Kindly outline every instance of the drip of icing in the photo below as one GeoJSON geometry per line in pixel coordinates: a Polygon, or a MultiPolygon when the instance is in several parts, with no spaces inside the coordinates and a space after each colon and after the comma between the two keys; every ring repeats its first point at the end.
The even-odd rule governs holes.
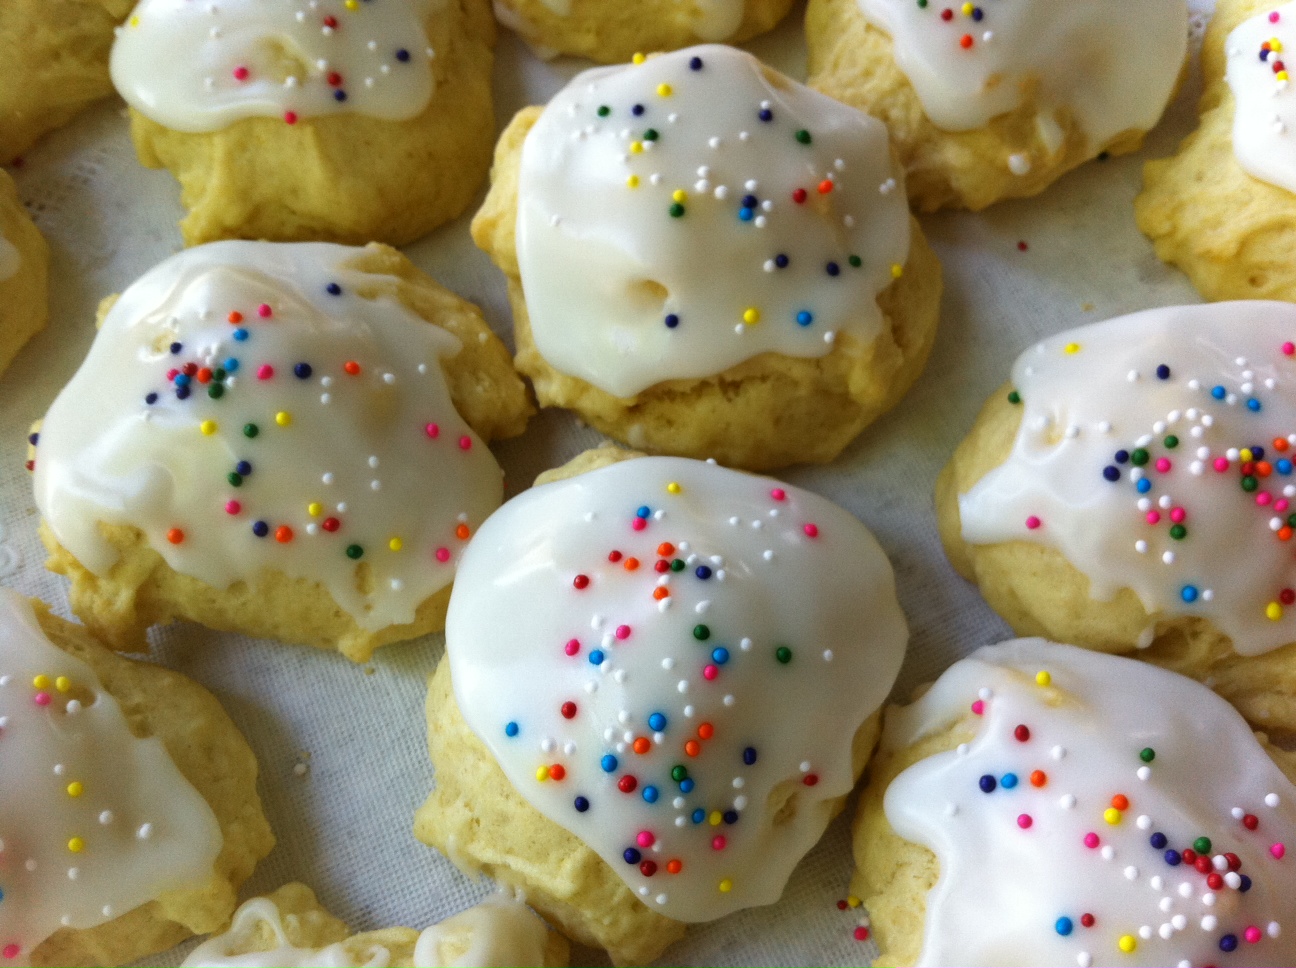
{"type": "Polygon", "coordinates": [[[16,246],[5,237],[2,230],[0,230],[0,283],[16,275],[21,265],[21,258],[16,246]]]}
{"type": "Polygon", "coordinates": [[[675,458],[640,458],[528,490],[491,517],[464,556],[447,622],[447,648],[458,706],[523,798],[596,851],[647,906],[679,921],[705,922],[737,909],[775,902],[794,866],[818,839],[830,818],[828,803],[852,788],[851,738],[891,689],[908,637],[889,563],[869,532],[850,513],[807,491],[700,462],[675,458]]]}
{"type": "MultiPolygon", "coordinates": [[[[543,965],[548,929],[536,915],[518,901],[497,896],[425,930],[414,943],[413,968],[490,968],[515,965],[543,965]],[[452,953],[462,948],[462,953],[455,958],[452,953]]],[[[229,930],[197,947],[184,962],[185,968],[341,968],[384,968],[390,964],[391,952],[377,944],[363,952],[364,962],[358,961],[342,942],[320,949],[306,949],[291,945],[282,914],[270,898],[257,898],[244,903],[236,913],[229,930]],[[275,948],[234,954],[251,946],[262,928],[269,929],[275,948]]]]}
{"type": "Polygon", "coordinates": [[[666,379],[709,377],[766,351],[811,358],[828,354],[839,330],[867,344],[879,333],[883,320],[875,299],[905,263],[909,247],[909,219],[900,170],[892,163],[885,126],[866,115],[769,71],[748,54],[722,46],[700,46],[627,65],[585,71],[554,97],[526,138],[522,152],[517,230],[519,268],[536,345],[549,364],[619,397],[630,396],[666,379]]]}
{"type": "Polygon", "coordinates": [[[189,0],[141,0],[118,34],[110,57],[114,86],[132,107],[169,129],[208,133],[249,117],[283,117],[286,121],[350,111],[386,120],[408,120],[424,110],[433,93],[432,55],[423,22],[444,0],[367,0],[363,3],[322,5],[315,0],[221,0],[200,3],[189,0]]]}
{"type": "Polygon", "coordinates": [[[934,850],[940,863],[940,879],[926,897],[924,944],[919,965],[1273,965],[1294,963],[1296,936],[1283,921],[1296,888],[1296,873],[1283,855],[1296,834],[1296,790],[1261,748],[1238,712],[1202,685],[1145,663],[1027,638],[983,649],[952,666],[916,704],[889,713],[883,748],[896,751],[971,718],[976,737],[956,749],[925,758],[901,773],[885,792],[885,816],[898,835],[934,850]]]}
{"type": "Polygon", "coordinates": [[[1133,589],[1150,615],[1195,616],[1211,620],[1242,654],[1256,655],[1296,639],[1296,570],[1288,541],[1296,524],[1296,477],[1292,461],[1296,436],[1296,306],[1280,302],[1248,301],[1150,310],[1058,334],[1029,349],[1014,363],[1013,379],[1024,413],[1010,456],[959,499],[963,538],[974,545],[1023,540],[1052,546],[1089,579],[1092,597],[1108,601],[1121,587],[1133,589]]]}
{"type": "Polygon", "coordinates": [[[61,928],[87,929],[115,919],[171,890],[205,884],[222,843],[219,825],[208,804],[179,772],[159,739],[135,739],[121,709],[88,665],[52,645],[42,632],[29,602],[14,592],[0,588],[0,794],[0,952],[6,965],[27,965],[34,949],[61,928]]]}
{"type": "Polygon", "coordinates": [[[1232,136],[1234,152],[1239,164],[1252,176],[1290,191],[1296,191],[1296,155],[1293,151],[1291,128],[1296,124],[1296,94],[1290,82],[1285,62],[1296,43],[1296,3],[1287,3],[1271,11],[1262,12],[1247,20],[1232,31],[1226,40],[1227,66],[1226,78],[1236,101],[1232,136]]]}
{"type": "Polygon", "coordinates": [[[1156,124],[1175,87],[1187,51],[1188,15],[1186,0],[1086,0],[1080,3],[1058,3],[1054,0],[1000,0],[978,4],[916,3],[912,0],[857,0],[864,17],[893,38],[895,60],[914,88],[929,120],[944,130],[965,131],[983,127],[993,118],[1017,108],[1031,87],[1048,123],[1059,110],[1073,114],[1095,148],[1127,130],[1149,130],[1156,124]]]}
{"type": "Polygon", "coordinates": [[[41,432],[34,479],[37,506],[58,539],[86,568],[103,576],[119,558],[96,522],[134,525],[175,570],[222,589],[267,569],[320,582],[362,629],[374,630],[412,621],[420,602],[452,582],[457,557],[474,528],[502,498],[502,474],[494,459],[453,407],[439,360],[459,352],[458,339],[416,316],[392,298],[361,295],[380,278],[349,267],[365,250],[332,245],[221,242],[188,250],[160,264],[129,288],[109,313],[82,367],[51,407],[41,432]]]}

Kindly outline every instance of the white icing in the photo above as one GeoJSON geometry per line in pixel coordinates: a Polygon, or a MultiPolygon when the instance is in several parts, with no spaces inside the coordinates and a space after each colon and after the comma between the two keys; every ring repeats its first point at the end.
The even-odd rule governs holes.
{"type": "Polygon", "coordinates": [[[1235,155],[1242,168],[1255,177],[1291,191],[1296,191],[1296,154],[1293,150],[1292,128],[1296,121],[1296,97],[1284,62],[1296,42],[1296,3],[1288,3],[1246,20],[1229,34],[1225,44],[1227,59],[1226,78],[1235,100],[1232,140],[1235,155]]]}
{"type": "Polygon", "coordinates": [[[32,951],[62,927],[89,929],[124,914],[170,890],[206,884],[222,842],[220,827],[208,804],[179,772],[159,738],[135,739],[121,709],[88,665],[52,645],[42,632],[29,602],[14,592],[0,588],[0,809],[0,955],[5,965],[29,965],[32,951]],[[138,836],[146,824],[150,835],[138,836]]]}
{"type": "Polygon", "coordinates": [[[1022,420],[1010,456],[959,499],[963,538],[974,545],[1024,539],[1053,547],[1089,579],[1091,596],[1105,602],[1121,588],[1133,589],[1151,617],[1196,616],[1212,621],[1242,654],[1256,655],[1296,639],[1296,570],[1286,528],[1296,491],[1291,461],[1296,430],[1296,357],[1288,353],[1296,336],[1296,306],[1281,302],[1249,301],[1151,310],[1058,334],[1027,350],[1013,365],[1013,382],[1022,399],[1022,420]],[[1245,448],[1261,447],[1273,473],[1255,479],[1255,491],[1244,490],[1245,448]],[[1149,455],[1142,467],[1133,462],[1140,447],[1149,455]],[[1187,529],[1182,539],[1172,536],[1175,526],[1187,529]],[[1159,366],[1169,367],[1167,379],[1158,378],[1159,366]]]}
{"type": "Polygon", "coordinates": [[[369,298],[363,291],[386,278],[349,267],[365,250],[331,245],[223,242],[190,249],[161,263],[125,291],[107,317],[82,367],[52,405],[41,432],[34,477],[37,506],[61,544],[92,572],[103,576],[119,558],[98,529],[97,521],[135,525],[173,569],[222,589],[269,569],[320,582],[362,629],[375,630],[412,621],[419,603],[450,583],[466,537],[502,500],[502,474],[492,455],[453,408],[439,360],[459,352],[457,338],[421,319],[390,297],[369,298]],[[166,374],[191,362],[200,368],[185,400],[166,374]],[[212,398],[202,370],[227,369],[224,396],[212,398]],[[252,472],[232,478],[244,460],[252,472]]]}
{"type": "Polygon", "coordinates": [[[21,265],[21,257],[15,245],[4,236],[3,230],[0,230],[0,283],[16,275],[21,265]]]}
{"type": "Polygon", "coordinates": [[[463,558],[447,622],[447,648],[458,706],[526,801],[595,850],[649,907],[679,921],[698,922],[778,899],[794,866],[823,833],[832,802],[852,788],[851,737],[891,690],[908,638],[889,563],[869,532],[848,512],[809,492],[695,460],[642,457],[527,491],[493,514],[463,558]],[[688,771],[683,782],[671,778],[677,764],[688,771]],[[793,815],[774,817],[786,799],[793,815]]]}
{"type": "Polygon", "coordinates": [[[770,72],[746,52],[719,46],[700,46],[649,59],[645,63],[590,70],[578,76],[552,100],[526,138],[521,159],[517,243],[523,289],[537,349],[554,368],[625,398],[664,380],[711,376],[764,352],[818,358],[830,351],[837,331],[869,343],[883,325],[876,299],[909,251],[909,218],[900,171],[892,163],[885,126],[866,115],[770,72]],[[808,132],[811,144],[798,142],[797,132],[808,132]],[[807,193],[803,203],[793,201],[797,189],[807,193]]]}
{"type": "Polygon", "coordinates": [[[912,84],[927,117],[938,127],[955,132],[984,127],[991,119],[1017,108],[1031,89],[1041,110],[1040,121],[1060,134],[1054,115],[1065,110],[1076,118],[1094,150],[1124,131],[1152,129],[1174,90],[1187,51],[1188,13],[1186,0],[1087,0],[1077,3],[1060,3],[1055,0],[982,0],[980,4],[933,1],[922,6],[914,0],[856,0],[866,19],[892,36],[896,63],[912,84]]]}
{"type": "MultiPolygon", "coordinates": [[[[413,957],[414,968],[491,968],[516,965],[543,965],[548,929],[538,917],[520,902],[494,895],[482,903],[423,931],[416,941],[413,957]],[[467,947],[457,958],[452,952],[466,940],[467,947]]],[[[285,917],[271,899],[258,897],[243,904],[236,913],[228,932],[211,938],[194,950],[183,964],[184,968],[373,968],[384,968],[391,963],[391,951],[375,943],[362,953],[363,962],[352,956],[342,942],[319,949],[298,948],[290,942],[285,925],[285,917]],[[233,953],[253,945],[260,930],[269,929],[275,948],[238,954],[233,953]]]]}
{"type": "Polygon", "coordinates": [[[215,131],[249,117],[305,118],[349,111],[387,120],[406,120],[419,114],[429,102],[434,86],[425,20],[444,0],[141,0],[118,34],[111,56],[111,74],[117,90],[133,108],[170,129],[189,132],[215,131]]]}
{"type": "Polygon", "coordinates": [[[896,751],[969,719],[977,735],[962,747],[925,758],[898,775],[884,795],[885,816],[899,835],[934,850],[940,864],[940,879],[926,897],[924,943],[919,965],[1275,965],[1296,963],[1296,933],[1286,921],[1296,889],[1295,857],[1284,856],[1296,837],[1296,790],[1260,747],[1238,712],[1202,685],[1144,663],[1028,638],[982,649],[950,668],[916,704],[888,714],[883,748],[896,751]],[[1209,839],[1205,874],[1185,861],[1172,866],[1165,851],[1180,853],[1201,837],[1209,839]],[[1051,686],[1037,684],[1041,670],[1051,675],[1051,686]],[[1242,866],[1229,871],[1228,854],[1236,855],[1242,866]],[[1123,811],[1112,806],[1117,795],[1127,797],[1123,811]],[[985,776],[995,781],[991,793],[982,792],[985,776]],[[1258,821],[1253,831],[1243,824],[1248,814],[1258,821]],[[969,715],[969,707],[980,702],[982,716],[969,715]],[[1265,802],[1276,791],[1277,807],[1265,802]],[[1017,784],[1005,789],[1007,773],[1017,784]]]}

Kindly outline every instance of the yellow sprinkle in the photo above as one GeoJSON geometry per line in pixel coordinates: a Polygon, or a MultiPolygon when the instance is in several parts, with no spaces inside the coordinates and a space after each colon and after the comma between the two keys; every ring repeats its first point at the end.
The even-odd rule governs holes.
{"type": "Polygon", "coordinates": [[[1072,342],[1065,345],[1064,352],[1069,355],[1073,355],[1081,350],[1080,344],[1072,342]]]}
{"type": "Polygon", "coordinates": [[[291,412],[281,411],[275,414],[275,420],[278,425],[282,427],[290,426],[292,420],[291,412]]]}
{"type": "Polygon", "coordinates": [[[1118,946],[1122,952],[1131,953],[1137,949],[1137,940],[1131,935],[1122,935],[1118,942],[1118,946]]]}
{"type": "Polygon", "coordinates": [[[132,16],[130,19],[130,26],[133,28],[138,28],[141,19],[137,16],[132,16]]]}
{"type": "Polygon", "coordinates": [[[1268,618],[1272,621],[1277,621],[1283,617],[1283,610],[1281,606],[1278,602],[1270,602],[1266,608],[1265,613],[1268,618]]]}
{"type": "Polygon", "coordinates": [[[729,893],[732,889],[732,879],[726,878],[721,880],[718,886],[720,893],[729,893]]]}
{"type": "Polygon", "coordinates": [[[967,16],[971,16],[975,6],[970,2],[965,2],[961,8],[963,15],[967,16]]]}
{"type": "Polygon", "coordinates": [[[633,141],[630,146],[630,152],[633,154],[639,154],[643,152],[643,147],[642,143],[638,141],[633,141]]]}
{"type": "Polygon", "coordinates": [[[1270,40],[1270,47],[1272,52],[1279,53],[1283,51],[1283,45],[1280,39],[1275,37],[1270,40]]]}
{"type": "Polygon", "coordinates": [[[74,781],[67,786],[66,791],[69,796],[75,798],[81,796],[84,791],[84,788],[82,783],[78,781],[74,781]]]}
{"type": "Polygon", "coordinates": [[[673,192],[672,197],[673,201],[680,203],[684,203],[689,199],[686,191],[682,189],[678,189],[673,192]]]}
{"type": "Polygon", "coordinates": [[[1242,448],[1239,452],[1239,458],[1244,462],[1250,462],[1253,458],[1253,452],[1248,448],[1242,448]]]}
{"type": "Polygon", "coordinates": [[[394,552],[400,551],[403,546],[402,540],[398,537],[393,537],[389,542],[389,549],[394,552]]]}
{"type": "Polygon", "coordinates": [[[548,780],[550,774],[549,767],[541,765],[543,766],[538,767],[536,771],[536,779],[540,782],[544,782],[548,780]]]}
{"type": "Polygon", "coordinates": [[[760,311],[754,307],[750,307],[744,311],[742,318],[744,322],[749,325],[754,325],[760,321],[760,311]]]}
{"type": "Polygon", "coordinates": [[[358,0],[346,0],[345,5],[346,8],[351,11],[355,11],[359,8],[359,4],[358,0]]]}
{"type": "Polygon", "coordinates": [[[669,494],[679,494],[682,490],[681,485],[677,482],[672,481],[668,483],[666,488],[669,494]]]}
{"type": "Polygon", "coordinates": [[[318,516],[322,513],[323,509],[322,505],[318,502],[313,502],[308,505],[308,513],[312,516],[318,516]]]}
{"type": "Polygon", "coordinates": [[[1115,825],[1119,824],[1122,818],[1122,812],[1113,807],[1109,807],[1104,812],[1103,816],[1106,822],[1110,825],[1115,825]]]}
{"type": "Polygon", "coordinates": [[[1051,685],[1051,674],[1047,671],[1043,671],[1038,672],[1035,678],[1035,680],[1039,686],[1046,687],[1051,685]]]}
{"type": "Polygon", "coordinates": [[[891,266],[891,274],[893,278],[898,279],[903,275],[903,265],[896,263],[891,266]]]}
{"type": "Polygon", "coordinates": [[[39,689],[45,689],[49,687],[51,683],[50,679],[47,675],[41,674],[33,678],[33,687],[39,689]]]}
{"type": "Polygon", "coordinates": [[[722,822],[723,816],[719,811],[712,811],[708,818],[710,825],[717,826],[722,822]]]}
{"type": "Polygon", "coordinates": [[[218,429],[218,425],[215,421],[209,420],[205,420],[200,425],[200,431],[205,435],[210,436],[216,433],[218,429]]]}
{"type": "Polygon", "coordinates": [[[645,59],[645,54],[637,52],[632,57],[632,62],[636,65],[640,65],[644,63],[645,59]]]}
{"type": "Polygon", "coordinates": [[[626,181],[627,187],[634,189],[639,187],[640,181],[639,176],[631,174],[626,181]]]}
{"type": "Polygon", "coordinates": [[[1289,79],[1288,71],[1284,70],[1280,71],[1275,75],[1277,80],[1281,81],[1285,81],[1289,79]]]}
{"type": "Polygon", "coordinates": [[[82,852],[85,846],[84,840],[79,837],[73,837],[68,842],[67,847],[70,852],[74,853],[78,853],[82,852]]]}
{"type": "Polygon", "coordinates": [[[860,898],[854,895],[848,895],[847,902],[849,907],[854,908],[861,906],[862,902],[860,898]]]}
{"type": "Polygon", "coordinates": [[[669,97],[673,92],[671,85],[662,82],[657,89],[657,94],[662,97],[669,97]]]}
{"type": "Polygon", "coordinates": [[[65,676],[58,676],[55,681],[55,686],[58,691],[64,693],[68,692],[71,687],[71,681],[65,676]]]}

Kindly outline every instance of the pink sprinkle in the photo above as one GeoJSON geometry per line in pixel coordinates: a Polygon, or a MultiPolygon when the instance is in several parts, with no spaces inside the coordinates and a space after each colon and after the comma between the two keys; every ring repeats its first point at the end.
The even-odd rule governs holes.
{"type": "Polygon", "coordinates": [[[1031,816],[1027,814],[1022,814],[1017,817],[1017,823],[1020,829],[1028,829],[1033,825],[1033,820],[1031,816]]]}
{"type": "Polygon", "coordinates": [[[181,372],[177,369],[173,368],[167,371],[166,378],[168,382],[174,381],[175,377],[181,372]]]}
{"type": "Polygon", "coordinates": [[[1157,470],[1162,473],[1168,472],[1172,467],[1172,462],[1166,457],[1157,458],[1155,465],[1157,470]]]}
{"type": "Polygon", "coordinates": [[[1281,498],[1274,502],[1274,510],[1280,512],[1286,511],[1290,507],[1288,500],[1285,498],[1281,498]]]}
{"type": "Polygon", "coordinates": [[[650,848],[655,842],[655,836],[647,830],[639,831],[636,839],[639,846],[646,848],[650,848]]]}
{"type": "Polygon", "coordinates": [[[247,68],[243,66],[239,66],[234,69],[233,74],[234,78],[239,81],[245,81],[249,75],[249,72],[247,68]]]}
{"type": "Polygon", "coordinates": [[[820,534],[816,524],[810,523],[804,526],[803,530],[806,535],[811,538],[816,538],[820,534]]]}
{"type": "Polygon", "coordinates": [[[786,494],[783,488],[775,488],[771,490],[770,495],[775,501],[781,501],[785,500],[786,494]]]}
{"type": "Polygon", "coordinates": [[[1285,854],[1285,845],[1280,842],[1273,844],[1270,848],[1270,854],[1276,859],[1282,859],[1285,854]]]}
{"type": "Polygon", "coordinates": [[[566,655],[570,656],[574,656],[578,654],[581,647],[579,641],[573,638],[566,643],[565,648],[566,655]]]}
{"type": "Polygon", "coordinates": [[[1261,492],[1256,495],[1255,503],[1260,506],[1267,506],[1272,500],[1272,494],[1265,492],[1261,492]]]}
{"type": "Polygon", "coordinates": [[[711,842],[713,849],[718,851],[724,849],[727,843],[726,838],[722,835],[717,835],[711,842]]]}
{"type": "Polygon", "coordinates": [[[432,439],[436,439],[439,435],[439,425],[435,423],[427,423],[424,429],[427,436],[432,439]]]}
{"type": "Polygon", "coordinates": [[[459,438],[458,444],[460,449],[464,451],[470,450],[472,446],[472,439],[468,435],[464,435],[459,438]]]}
{"type": "Polygon", "coordinates": [[[1176,507],[1171,510],[1170,514],[1170,518],[1173,523],[1182,523],[1186,517],[1186,511],[1182,508],[1176,507]]]}
{"type": "Polygon", "coordinates": [[[258,306],[258,315],[262,318],[268,318],[272,316],[272,308],[267,304],[263,303],[258,306]]]}
{"type": "Polygon", "coordinates": [[[640,531],[644,530],[647,526],[647,522],[646,519],[636,517],[632,523],[633,530],[640,531]]]}
{"type": "Polygon", "coordinates": [[[1089,831],[1085,836],[1083,840],[1085,846],[1091,849],[1095,849],[1100,845],[1100,840],[1097,834],[1089,831]]]}
{"type": "Polygon", "coordinates": [[[45,692],[39,692],[34,697],[34,702],[39,706],[47,706],[51,703],[51,698],[49,694],[45,692]]]}
{"type": "Polygon", "coordinates": [[[1216,471],[1222,473],[1228,470],[1229,462],[1225,457],[1218,457],[1213,461],[1213,466],[1216,471]]]}
{"type": "Polygon", "coordinates": [[[1031,530],[1038,529],[1042,523],[1039,517],[1032,515],[1027,518],[1025,523],[1027,528],[1031,530]]]}
{"type": "MultiPolygon", "coordinates": [[[[1278,11],[1274,11],[1269,13],[1269,23],[1276,23],[1280,20],[1280,15],[1278,11]]],[[[1283,347],[1284,352],[1290,356],[1294,348],[1292,343],[1285,343],[1283,347]]]]}
{"type": "Polygon", "coordinates": [[[262,364],[257,371],[257,377],[261,380],[266,380],[272,378],[274,374],[274,370],[272,366],[268,364],[262,364]]]}
{"type": "Polygon", "coordinates": [[[868,940],[870,932],[868,927],[858,926],[854,929],[853,935],[855,940],[863,942],[868,940]]]}
{"type": "Polygon", "coordinates": [[[1256,926],[1248,926],[1244,932],[1244,937],[1246,941],[1253,944],[1259,942],[1262,936],[1260,929],[1256,926]]]}
{"type": "Polygon", "coordinates": [[[436,549],[435,556],[438,562],[444,563],[448,561],[450,557],[450,553],[447,548],[443,547],[436,549]]]}
{"type": "Polygon", "coordinates": [[[1145,518],[1148,524],[1154,525],[1160,522],[1160,514],[1157,510],[1152,510],[1147,513],[1145,518]]]}
{"type": "Polygon", "coordinates": [[[615,635],[618,640],[625,640],[630,636],[631,632],[630,626],[626,625],[620,625],[615,630],[615,635]]]}
{"type": "Polygon", "coordinates": [[[972,703],[971,710],[974,714],[979,716],[983,714],[984,710],[984,702],[979,699],[972,703]]]}
{"type": "Polygon", "coordinates": [[[241,503],[236,500],[226,501],[225,508],[226,513],[232,515],[238,515],[241,511],[241,503]]]}
{"type": "Polygon", "coordinates": [[[715,665],[711,665],[709,664],[703,668],[703,677],[709,681],[714,680],[718,675],[719,670],[715,665]]]}
{"type": "Polygon", "coordinates": [[[288,110],[283,117],[285,122],[290,125],[294,125],[297,121],[298,117],[296,113],[288,110]]]}
{"type": "Polygon", "coordinates": [[[3,949],[3,956],[7,959],[15,959],[21,950],[17,944],[8,944],[3,949]]]}

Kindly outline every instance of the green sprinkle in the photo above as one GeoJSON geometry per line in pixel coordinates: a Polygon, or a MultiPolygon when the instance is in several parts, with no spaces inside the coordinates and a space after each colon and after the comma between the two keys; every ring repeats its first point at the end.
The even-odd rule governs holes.
{"type": "Polygon", "coordinates": [[[1186,527],[1180,524],[1175,524],[1170,529],[1170,536],[1176,540],[1181,540],[1186,536],[1187,532],[1186,527]]]}
{"type": "Polygon", "coordinates": [[[364,552],[362,547],[357,544],[352,544],[346,548],[346,555],[353,560],[357,560],[361,558],[364,552]]]}
{"type": "Polygon", "coordinates": [[[1008,402],[1013,405],[1017,405],[1021,403],[1021,397],[1017,390],[1011,390],[1007,396],[1008,402]]]}
{"type": "Polygon", "coordinates": [[[243,476],[236,472],[232,472],[227,475],[227,480],[230,485],[234,487],[240,487],[243,482],[243,476]]]}
{"type": "Polygon", "coordinates": [[[782,664],[788,664],[792,658],[792,650],[785,646],[778,646],[775,651],[775,656],[778,662],[782,664]]]}
{"type": "Polygon", "coordinates": [[[672,560],[670,567],[673,572],[681,572],[686,566],[684,561],[679,558],[672,560]]]}
{"type": "Polygon", "coordinates": [[[808,145],[812,143],[812,138],[810,134],[807,130],[802,129],[795,132],[795,137],[798,142],[804,145],[808,145]]]}
{"type": "Polygon", "coordinates": [[[1131,453],[1130,460],[1136,466],[1142,466],[1148,463],[1149,457],[1149,452],[1143,448],[1138,448],[1131,453]]]}
{"type": "Polygon", "coordinates": [[[643,140],[651,142],[657,140],[659,136],[658,130],[650,128],[645,131],[643,135],[643,140]]]}
{"type": "Polygon", "coordinates": [[[1211,839],[1204,837],[1197,837],[1193,843],[1193,848],[1196,853],[1200,855],[1206,855],[1210,853],[1212,845],[1211,839]]]}
{"type": "Polygon", "coordinates": [[[601,105],[597,110],[598,117],[605,117],[609,116],[611,112],[611,108],[605,105],[601,105]]]}
{"type": "Polygon", "coordinates": [[[1142,750],[1139,755],[1141,760],[1146,763],[1152,762],[1155,758],[1155,751],[1149,747],[1142,750]]]}
{"type": "Polygon", "coordinates": [[[857,255],[850,255],[848,258],[848,262],[852,267],[857,268],[861,267],[862,263],[862,259],[857,255]]]}
{"type": "Polygon", "coordinates": [[[1168,449],[1173,449],[1177,447],[1180,442],[1178,437],[1174,435],[1168,435],[1163,442],[1168,449]]]}
{"type": "Polygon", "coordinates": [[[1244,491],[1249,492],[1254,492],[1258,486],[1257,478],[1253,476],[1246,476],[1241,479],[1241,486],[1244,491]]]}
{"type": "Polygon", "coordinates": [[[684,205],[680,203],[675,203],[670,206],[669,213],[672,218],[679,218],[683,216],[686,210],[684,205]]]}
{"type": "Polygon", "coordinates": [[[208,396],[213,399],[218,399],[222,397],[225,391],[225,387],[219,383],[214,383],[208,387],[208,396]]]}
{"type": "Polygon", "coordinates": [[[259,427],[254,423],[249,423],[244,426],[243,431],[244,435],[248,438],[255,438],[259,433],[259,427]]]}
{"type": "Polygon", "coordinates": [[[699,624],[693,628],[693,634],[694,638],[700,641],[706,641],[710,636],[710,630],[708,626],[704,624],[699,624]]]}
{"type": "Polygon", "coordinates": [[[687,769],[683,765],[676,765],[671,769],[671,779],[679,783],[688,777],[687,769]]]}

